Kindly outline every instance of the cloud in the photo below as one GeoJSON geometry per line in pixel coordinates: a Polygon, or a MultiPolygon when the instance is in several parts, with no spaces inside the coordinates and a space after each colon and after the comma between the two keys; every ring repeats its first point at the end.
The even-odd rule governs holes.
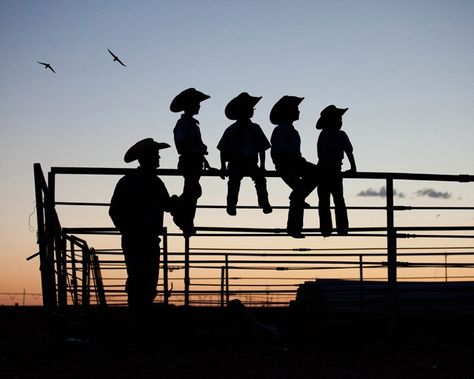
{"type": "MultiPolygon", "coordinates": [[[[453,195],[449,192],[445,192],[437,191],[432,188],[424,188],[413,193],[419,197],[426,197],[440,199],[450,199],[453,195]]],[[[364,190],[360,191],[356,196],[365,197],[375,197],[386,198],[386,190],[385,186],[383,186],[378,190],[371,188],[364,190]]],[[[400,198],[406,198],[405,194],[402,192],[398,193],[394,188],[394,196],[400,198]]]]}
{"type": "Polygon", "coordinates": [[[432,188],[427,188],[416,191],[415,193],[417,196],[422,197],[438,198],[445,199],[450,199],[452,195],[448,192],[443,192],[437,191],[432,188]]]}
{"type": "MultiPolygon", "coordinates": [[[[367,189],[362,191],[357,194],[357,196],[366,197],[380,197],[385,198],[386,196],[386,190],[385,186],[382,186],[379,190],[375,190],[372,188],[367,189]]],[[[405,198],[405,194],[403,193],[398,193],[394,188],[394,196],[401,198],[405,198]]]]}
{"type": "Polygon", "coordinates": [[[385,187],[381,187],[378,191],[371,188],[362,191],[357,194],[357,196],[366,197],[386,197],[386,192],[385,187]]]}

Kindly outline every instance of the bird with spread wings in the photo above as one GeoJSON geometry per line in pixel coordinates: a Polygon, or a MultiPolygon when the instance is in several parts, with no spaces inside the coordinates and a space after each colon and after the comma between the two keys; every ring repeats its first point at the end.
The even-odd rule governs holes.
{"type": "Polygon", "coordinates": [[[45,69],[50,69],[53,73],[57,73],[56,72],[49,63],[46,63],[37,61],[37,63],[38,63],[44,66],[45,69]]]}
{"type": "Polygon", "coordinates": [[[123,66],[126,67],[126,65],[119,59],[117,55],[115,55],[109,48],[108,51],[113,57],[114,58],[113,61],[117,61],[119,63],[123,66]]]}

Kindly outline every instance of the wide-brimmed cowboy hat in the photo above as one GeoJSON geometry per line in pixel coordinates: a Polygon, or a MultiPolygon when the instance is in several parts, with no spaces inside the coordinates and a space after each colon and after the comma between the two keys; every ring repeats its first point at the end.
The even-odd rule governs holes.
{"type": "Polygon", "coordinates": [[[301,97],[291,96],[285,95],[275,103],[271,110],[269,118],[272,124],[278,124],[286,120],[286,114],[292,109],[298,106],[302,101],[305,97],[301,97]]]}
{"type": "Polygon", "coordinates": [[[237,120],[243,112],[248,112],[249,108],[253,108],[261,99],[263,97],[255,97],[250,95],[246,92],[243,92],[234,98],[226,105],[225,109],[225,113],[226,117],[232,120],[237,120]]]}
{"type": "Polygon", "coordinates": [[[194,88],[188,88],[177,95],[172,101],[170,105],[170,110],[173,112],[179,112],[183,111],[190,105],[201,102],[205,100],[210,98],[210,96],[199,91],[194,88]]]}
{"type": "Polygon", "coordinates": [[[166,143],[162,142],[157,142],[152,139],[154,138],[146,138],[135,143],[132,147],[130,147],[124,156],[124,160],[127,164],[139,158],[142,154],[151,150],[156,150],[156,151],[170,147],[170,145],[166,143]]]}
{"type": "Polygon", "coordinates": [[[336,117],[340,117],[349,109],[347,108],[338,108],[334,105],[329,105],[321,111],[320,116],[316,124],[316,129],[324,129],[328,122],[336,117]]]}

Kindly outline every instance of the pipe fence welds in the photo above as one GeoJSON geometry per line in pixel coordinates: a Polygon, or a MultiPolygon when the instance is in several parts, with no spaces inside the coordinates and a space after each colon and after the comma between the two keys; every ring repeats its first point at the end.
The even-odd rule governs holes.
{"type": "MultiPolygon", "coordinates": [[[[474,281],[474,244],[469,245],[474,236],[474,225],[442,226],[403,226],[395,224],[395,213],[422,210],[472,212],[474,207],[425,207],[394,205],[394,181],[424,181],[462,183],[473,183],[474,175],[452,175],[360,172],[344,175],[345,180],[378,180],[384,183],[386,194],[384,206],[347,206],[350,211],[386,212],[383,225],[350,228],[347,238],[377,239],[382,245],[321,248],[306,247],[290,248],[279,242],[283,239],[291,239],[284,228],[273,228],[222,226],[221,219],[218,226],[196,226],[196,235],[188,238],[166,226],[161,233],[161,258],[158,302],[187,306],[224,306],[233,298],[238,298],[249,306],[286,306],[294,299],[300,285],[317,277],[330,278],[342,277],[360,283],[361,287],[369,281],[384,281],[387,294],[387,311],[394,315],[397,311],[397,289],[403,281],[432,281],[434,276],[425,274],[427,269],[435,270],[437,281],[474,281]],[[430,246],[399,246],[399,240],[431,240],[430,246]],[[253,247],[243,247],[242,240],[260,241],[253,247]],[[206,244],[211,241],[218,241],[218,246],[206,244]]],[[[74,227],[62,225],[56,207],[109,207],[107,202],[56,201],[56,177],[68,175],[100,177],[121,176],[134,169],[116,168],[52,167],[45,180],[40,164],[36,163],[34,169],[39,251],[43,304],[48,309],[63,307],[119,306],[126,304],[125,282],[126,272],[118,231],[111,227],[74,227]],[[92,248],[87,240],[99,236],[112,236],[114,246],[92,248]]],[[[309,246],[318,246],[318,240],[323,238],[318,228],[307,228],[302,231],[309,246]]],[[[157,169],[158,175],[163,178],[170,176],[179,177],[180,173],[174,169],[157,169]]],[[[226,209],[224,204],[197,205],[204,211],[226,209]]],[[[217,177],[218,173],[206,170],[202,176],[217,177]]],[[[267,171],[267,178],[279,178],[275,172],[267,171]]],[[[240,209],[257,210],[252,206],[241,206],[240,209]]],[[[273,208],[284,210],[289,208],[283,205],[273,208]]]]}

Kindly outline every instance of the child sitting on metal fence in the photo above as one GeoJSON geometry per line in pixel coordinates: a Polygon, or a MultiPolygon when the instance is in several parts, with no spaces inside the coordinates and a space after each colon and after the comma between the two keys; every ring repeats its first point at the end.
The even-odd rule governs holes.
{"type": "Polygon", "coordinates": [[[210,169],[210,166],[204,155],[208,155],[207,146],[203,143],[199,127],[199,121],[193,117],[199,113],[201,102],[211,97],[193,88],[188,88],[177,95],[171,103],[170,108],[171,112],[183,112],[173,131],[176,148],[179,155],[178,169],[184,178],[184,182],[183,193],[178,197],[173,197],[173,201],[172,210],[174,222],[179,226],[185,236],[190,236],[195,234],[194,220],[196,211],[197,202],[203,193],[199,182],[202,174],[203,169],[210,169]]]}
{"type": "Polygon", "coordinates": [[[220,151],[221,163],[221,177],[224,179],[226,172],[228,176],[227,213],[233,216],[237,214],[236,209],[241,181],[244,176],[250,176],[255,184],[259,205],[265,214],[272,213],[272,208],[268,199],[265,174],[265,151],[270,148],[270,144],[259,125],[252,122],[251,119],[254,114],[254,107],[262,97],[250,96],[247,92],[243,92],[229,102],[225,109],[225,114],[228,119],[237,121],[226,129],[217,147],[220,151]]]}

